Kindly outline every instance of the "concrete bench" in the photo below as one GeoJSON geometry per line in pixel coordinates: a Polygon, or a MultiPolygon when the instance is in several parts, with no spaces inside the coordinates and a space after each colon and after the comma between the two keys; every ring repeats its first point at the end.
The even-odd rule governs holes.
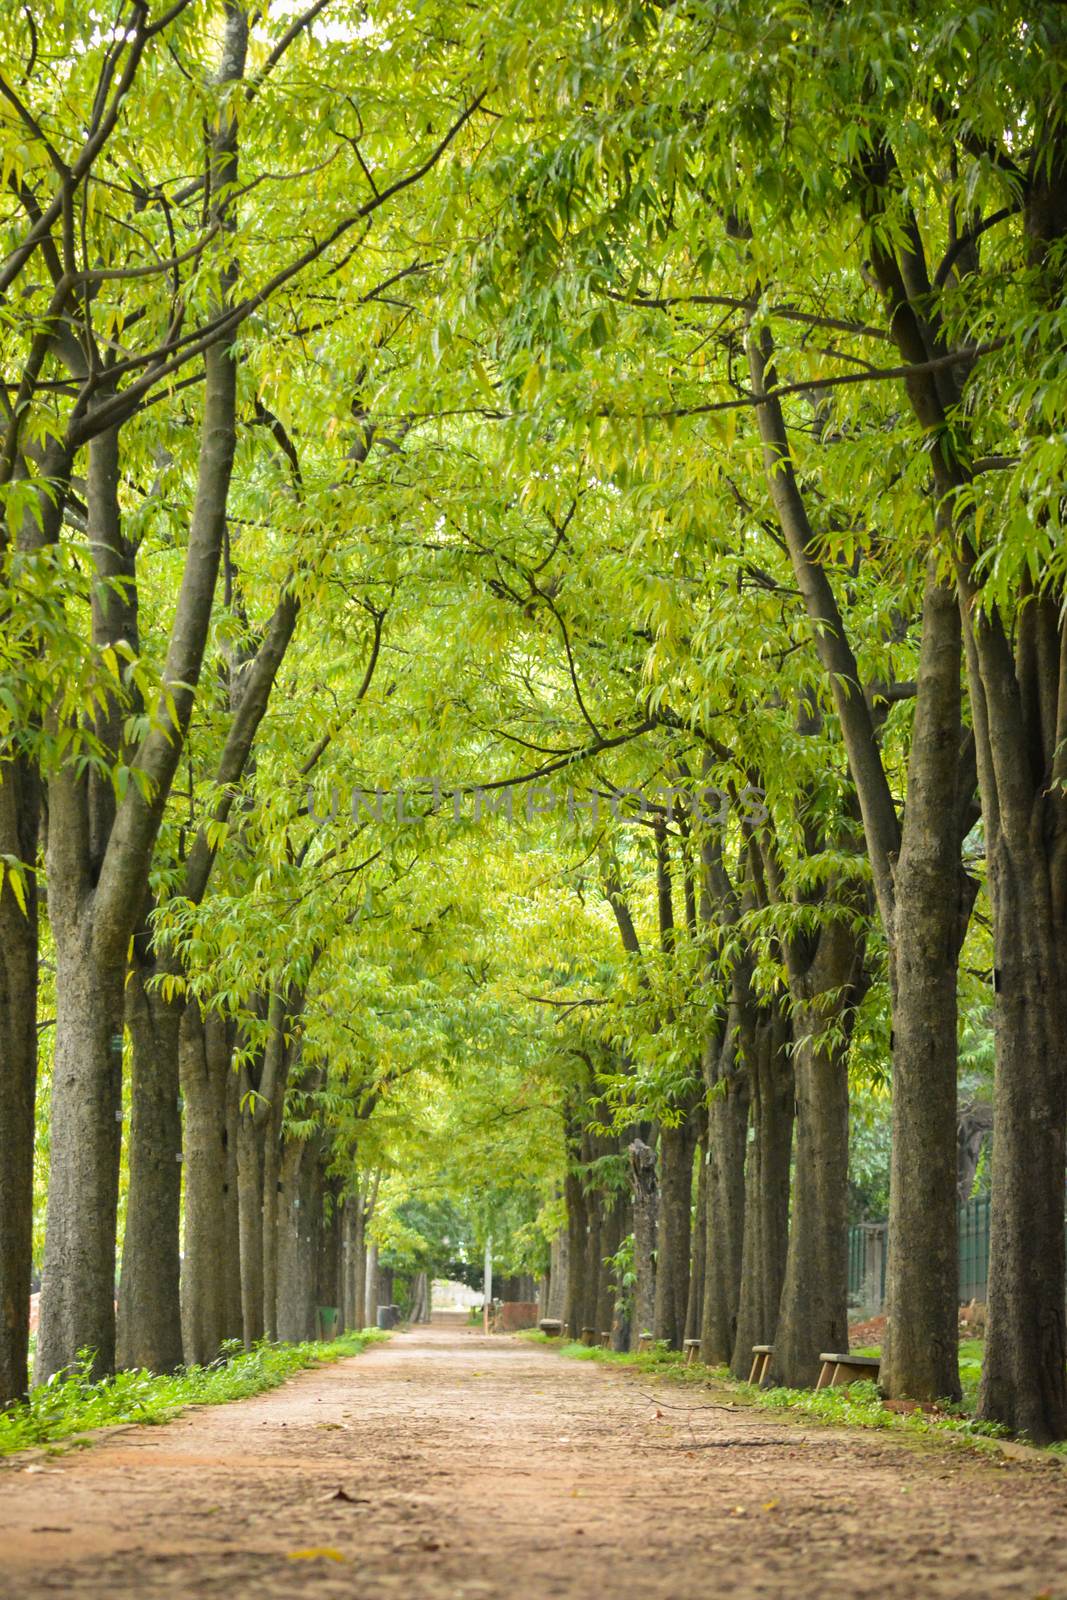
{"type": "Polygon", "coordinates": [[[610,1331],[601,1331],[600,1336],[600,1347],[606,1350],[611,1348],[611,1340],[612,1336],[610,1331]]]}
{"type": "Polygon", "coordinates": [[[816,1390],[832,1386],[847,1385],[855,1381],[866,1379],[877,1381],[880,1368],[880,1359],[876,1357],[865,1357],[847,1353],[820,1353],[821,1371],[816,1386],[816,1390]]]}
{"type": "Polygon", "coordinates": [[[752,1349],[753,1359],[748,1382],[752,1384],[761,1385],[767,1377],[773,1352],[773,1345],[754,1345],[752,1349]]]}
{"type": "Polygon", "coordinates": [[[555,1338],[562,1336],[563,1326],[562,1321],[556,1319],[544,1318],[539,1321],[538,1326],[539,1330],[547,1337],[555,1338]]]}
{"type": "Polygon", "coordinates": [[[596,1329],[589,1327],[583,1327],[581,1330],[580,1342],[587,1347],[594,1347],[596,1340],[596,1329]]]}
{"type": "Polygon", "coordinates": [[[693,1364],[699,1359],[700,1339],[696,1338],[694,1339],[685,1339],[683,1345],[685,1356],[685,1363],[687,1366],[693,1364]]]}

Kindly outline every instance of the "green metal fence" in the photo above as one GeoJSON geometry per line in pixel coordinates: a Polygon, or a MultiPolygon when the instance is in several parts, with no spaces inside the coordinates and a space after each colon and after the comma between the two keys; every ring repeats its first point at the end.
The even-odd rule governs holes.
{"type": "Polygon", "coordinates": [[[849,1267],[848,1272],[849,1298],[851,1302],[858,1303],[863,1296],[865,1268],[866,1243],[864,1231],[861,1226],[854,1226],[849,1229],[848,1242],[849,1267]]]}
{"type": "Polygon", "coordinates": [[[961,1304],[974,1299],[984,1302],[987,1298],[990,1229],[990,1203],[989,1196],[969,1201],[959,1208],[959,1295],[961,1304]]]}
{"type": "MultiPolygon", "coordinates": [[[[887,1231],[885,1222],[858,1224],[849,1230],[849,1298],[851,1303],[871,1313],[881,1311],[884,1305],[887,1231]]],[[[988,1197],[981,1197],[962,1204],[958,1211],[959,1301],[965,1303],[974,1300],[984,1301],[987,1297],[990,1225],[990,1202],[988,1197]]]]}

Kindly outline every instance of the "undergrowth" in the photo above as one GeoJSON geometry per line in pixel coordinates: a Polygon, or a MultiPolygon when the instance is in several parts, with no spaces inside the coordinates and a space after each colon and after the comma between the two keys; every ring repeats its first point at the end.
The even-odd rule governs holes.
{"type": "MultiPolygon", "coordinates": [[[[981,1343],[967,1340],[961,1347],[960,1361],[964,1403],[962,1407],[932,1411],[899,1412],[887,1409],[874,1382],[862,1381],[821,1390],[778,1388],[764,1390],[733,1378],[726,1367],[712,1368],[697,1362],[687,1366],[681,1354],[660,1344],[640,1353],[620,1353],[551,1338],[537,1331],[522,1336],[550,1347],[570,1358],[622,1366],[691,1385],[713,1385],[733,1393],[738,1404],[782,1412],[799,1413],[815,1421],[831,1425],[896,1430],[915,1434],[946,1435],[961,1441],[1009,1437],[1009,1430],[997,1424],[982,1421],[971,1415],[980,1371],[981,1343]]],[[[1048,1447],[1051,1454],[1067,1457],[1067,1444],[1048,1447]]],[[[874,1348],[861,1353],[879,1353],[874,1348]]]]}
{"type": "Polygon", "coordinates": [[[91,1352],[80,1352],[78,1362],[31,1391],[27,1399],[0,1410],[0,1456],[56,1441],[97,1428],[126,1423],[158,1424],[167,1422],[188,1405],[223,1403],[271,1389],[300,1369],[356,1355],[368,1345],[387,1336],[374,1329],[344,1334],[333,1341],[274,1344],[262,1341],[246,1352],[239,1341],[228,1341],[211,1365],[186,1367],[171,1375],[156,1375],[142,1368],[95,1381],[90,1377],[91,1352]]]}

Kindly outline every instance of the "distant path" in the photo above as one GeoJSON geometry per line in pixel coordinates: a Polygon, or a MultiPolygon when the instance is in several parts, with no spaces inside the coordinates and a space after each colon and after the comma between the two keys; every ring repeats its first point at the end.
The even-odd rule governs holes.
{"type": "Polygon", "coordinates": [[[435,1326],[402,1336],[334,1367],[306,1372],[271,1394],[189,1414],[168,1426],[127,1431],[58,1459],[0,1464],[0,1596],[68,1595],[150,1600],[162,1597],[404,1596],[404,1600],[539,1600],[542,1595],[580,1600],[891,1597],[1067,1597],[1067,1468],[1006,1463],[878,1435],[788,1424],[759,1411],[707,1409],[710,1393],[656,1385],[662,1415],[644,1396],[642,1380],[610,1368],[570,1361],[520,1341],[435,1326]],[[344,1559],[288,1559],[292,1551],[332,1549],[344,1559]]]}

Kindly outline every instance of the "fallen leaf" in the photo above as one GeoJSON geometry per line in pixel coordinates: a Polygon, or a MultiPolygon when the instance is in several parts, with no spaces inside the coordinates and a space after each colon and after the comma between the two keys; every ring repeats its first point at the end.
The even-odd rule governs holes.
{"type": "Polygon", "coordinates": [[[353,1495],[347,1492],[342,1486],[335,1491],[325,1497],[328,1502],[339,1501],[354,1504],[370,1504],[369,1497],[359,1496],[353,1495]]]}
{"type": "Polygon", "coordinates": [[[311,1560],[326,1559],[340,1563],[345,1559],[337,1550],[326,1547],[292,1551],[288,1553],[287,1560],[311,1560]]]}
{"type": "Polygon", "coordinates": [[[771,1511],[777,1508],[779,1503],[777,1499],[773,1499],[763,1504],[763,1511],[771,1511]]]}

